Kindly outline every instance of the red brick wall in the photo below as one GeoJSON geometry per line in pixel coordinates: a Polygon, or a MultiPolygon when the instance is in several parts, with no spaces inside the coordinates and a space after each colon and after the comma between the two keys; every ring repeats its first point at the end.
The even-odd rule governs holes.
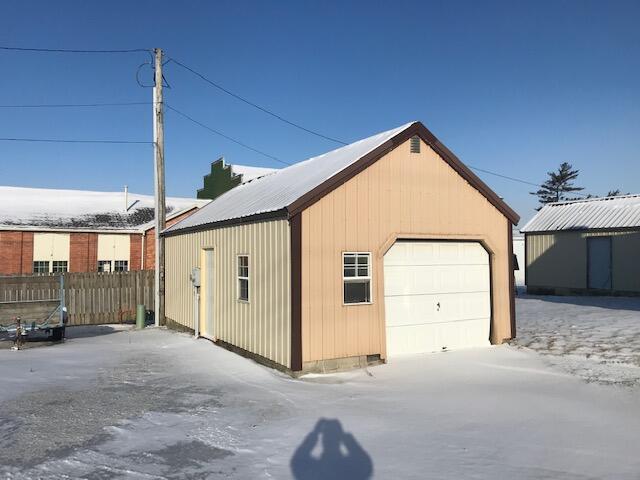
{"type": "Polygon", "coordinates": [[[144,242],[144,270],[150,270],[155,269],[155,229],[147,230],[144,242]]]}
{"type": "MultiPolygon", "coordinates": [[[[155,269],[155,228],[146,231],[146,236],[144,242],[144,269],[155,269]]],[[[196,210],[195,208],[166,222],[166,227],[169,227],[194,213],[196,210]]]]}
{"type": "Polygon", "coordinates": [[[33,273],[33,256],[34,240],[34,236],[33,232],[21,232],[22,238],[21,260],[21,264],[22,268],[20,273],[24,274],[28,274],[33,273]]]}
{"type": "MultiPolygon", "coordinates": [[[[7,231],[0,231],[0,275],[29,274],[33,272],[33,232],[7,231]]],[[[98,233],[70,233],[70,257],[69,272],[90,272],[97,271],[97,245],[98,233]]],[[[130,234],[130,270],[139,270],[143,267],[142,260],[144,255],[144,269],[155,269],[155,229],[151,229],[146,232],[143,249],[142,234],[130,234]]],[[[167,227],[171,226],[194,213],[197,209],[193,209],[167,222],[167,227]]]]}
{"type": "Polygon", "coordinates": [[[70,259],[69,272],[92,272],[97,270],[97,234],[93,233],[70,233],[70,259]]]}
{"type": "Polygon", "coordinates": [[[138,234],[130,234],[130,257],[129,270],[141,270],[142,250],[142,235],[138,234]]]}
{"type": "Polygon", "coordinates": [[[32,273],[33,265],[33,232],[14,232],[2,231],[0,234],[0,274],[6,275],[25,274],[32,273]]]}
{"type": "Polygon", "coordinates": [[[89,240],[88,251],[89,264],[90,266],[89,271],[93,272],[97,271],[98,253],[98,233],[90,233],[89,236],[90,242],[89,240]]]}

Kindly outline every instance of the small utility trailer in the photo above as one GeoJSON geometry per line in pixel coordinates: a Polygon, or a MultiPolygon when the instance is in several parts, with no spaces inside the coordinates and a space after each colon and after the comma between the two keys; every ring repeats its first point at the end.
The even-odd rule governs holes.
{"type": "Polygon", "coordinates": [[[24,341],[31,338],[46,337],[54,341],[59,341],[64,338],[67,319],[67,313],[64,301],[64,277],[60,274],[59,288],[51,289],[41,289],[37,298],[24,298],[18,294],[8,298],[0,298],[0,337],[13,339],[17,347],[24,341]]]}
{"type": "Polygon", "coordinates": [[[47,335],[51,340],[58,341],[64,338],[66,312],[63,310],[60,316],[61,307],[57,306],[44,320],[39,322],[36,320],[26,321],[19,317],[14,317],[11,324],[0,325],[0,335],[7,335],[16,337],[17,332],[20,332],[21,336],[25,338],[31,337],[42,334],[47,335]]]}

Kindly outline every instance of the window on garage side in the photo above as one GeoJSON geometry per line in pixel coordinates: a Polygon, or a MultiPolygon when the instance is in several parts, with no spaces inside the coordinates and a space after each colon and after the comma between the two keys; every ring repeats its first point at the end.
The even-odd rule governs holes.
{"type": "Polygon", "coordinates": [[[343,252],[343,298],[344,304],[354,304],[371,303],[371,252],[343,252]]]}
{"type": "Polygon", "coordinates": [[[238,273],[238,300],[248,302],[249,300],[249,255],[237,255],[238,273]]]}

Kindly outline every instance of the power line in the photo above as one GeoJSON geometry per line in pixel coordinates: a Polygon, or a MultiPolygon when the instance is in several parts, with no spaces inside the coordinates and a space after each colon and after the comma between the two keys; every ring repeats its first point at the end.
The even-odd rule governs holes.
{"type": "Polygon", "coordinates": [[[243,147],[280,163],[290,166],[292,164],[282,160],[274,156],[269,154],[250,146],[215,129],[199,121],[175,108],[165,103],[164,105],[167,109],[171,110],[181,116],[199,126],[211,132],[235,143],[243,147]]]}
{"type": "Polygon", "coordinates": [[[10,47],[7,46],[0,46],[0,50],[14,51],[31,52],[54,53],[67,53],[106,54],[128,53],[143,52],[152,52],[152,49],[131,49],[109,50],[92,50],[70,49],[61,49],[39,48],[10,47]]]}
{"type": "Polygon", "coordinates": [[[59,143],[79,143],[102,144],[152,144],[155,142],[147,141],[141,141],[119,140],[92,140],[70,139],[55,139],[33,138],[14,138],[0,137],[0,141],[29,142],[59,143]]]}
{"type": "MultiPolygon", "coordinates": [[[[165,107],[173,111],[194,123],[241,146],[248,149],[274,160],[289,166],[293,164],[281,160],[276,157],[251,147],[208,126],[171,106],[165,103],[165,107]]],[[[541,185],[535,183],[491,171],[474,166],[468,165],[471,168],[478,171],[505,179],[537,187],[541,187],[541,185]]]]}
{"type": "Polygon", "coordinates": [[[347,145],[347,143],[320,133],[305,127],[299,124],[289,120],[239,95],[234,93],[220,85],[216,83],[197,71],[173,58],[170,58],[170,61],[190,72],[221,91],[277,119],[289,125],[316,136],[343,145],[347,145]]]}
{"type": "MultiPolygon", "coordinates": [[[[542,185],[513,177],[494,172],[484,169],[470,165],[466,165],[470,168],[481,172],[499,177],[505,179],[540,188],[542,187],[542,185]]],[[[573,192],[574,194],[587,197],[588,195],[577,192],[573,192]]]]}
{"type": "Polygon", "coordinates": [[[0,105],[0,108],[66,108],[99,107],[122,106],[147,105],[150,105],[154,102],[117,102],[113,103],[90,103],[82,104],[84,103],[72,104],[14,104],[0,105]]]}
{"type": "MultiPolygon", "coordinates": [[[[193,74],[217,89],[289,125],[316,136],[343,145],[347,145],[347,143],[312,130],[285,118],[223,87],[192,68],[173,58],[169,58],[167,62],[172,62],[193,74]]],[[[0,50],[31,52],[59,53],[109,54],[145,52],[152,53],[153,49],[129,49],[107,50],[63,49],[12,47],[0,46],[0,50]]],[[[181,116],[209,131],[256,153],[286,165],[292,164],[252,147],[209,126],[165,103],[166,107],[181,116]]],[[[118,103],[67,104],[35,104],[13,105],[0,105],[0,108],[63,108],[149,105],[153,102],[120,102],[118,103]]],[[[17,138],[0,138],[0,141],[33,142],[64,143],[95,143],[118,144],[153,144],[153,142],[141,141],[93,140],[51,139],[17,138]]],[[[477,167],[468,165],[471,169],[512,181],[540,188],[542,185],[477,167]]],[[[586,197],[588,195],[577,192],[573,194],[586,197]]]]}
{"type": "Polygon", "coordinates": [[[535,183],[501,174],[487,170],[477,167],[470,165],[466,165],[470,168],[475,170],[502,178],[521,183],[537,187],[541,187],[541,185],[535,183]]]}

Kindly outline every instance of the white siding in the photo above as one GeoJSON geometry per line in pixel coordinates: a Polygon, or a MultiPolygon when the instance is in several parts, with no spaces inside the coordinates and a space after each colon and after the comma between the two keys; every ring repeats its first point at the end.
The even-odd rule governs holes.
{"type": "Polygon", "coordinates": [[[70,249],[70,235],[65,233],[34,233],[33,260],[36,261],[69,261],[70,249]]]}
{"type": "Polygon", "coordinates": [[[97,253],[97,260],[101,261],[107,260],[112,262],[116,260],[130,261],[130,234],[98,234],[97,253]]]}
{"type": "Polygon", "coordinates": [[[524,246],[525,244],[523,235],[513,235],[513,252],[517,258],[519,269],[514,272],[515,278],[515,282],[517,286],[525,286],[525,251],[524,246]]]}
{"type": "Polygon", "coordinates": [[[200,267],[202,275],[200,331],[210,336],[257,354],[290,368],[290,242],[289,223],[285,220],[274,220],[166,237],[166,317],[182,325],[194,330],[194,293],[190,278],[193,267],[200,267]],[[250,270],[249,303],[237,300],[237,254],[248,254],[250,258],[250,270]],[[206,260],[205,249],[213,249],[213,279],[206,275],[206,260]],[[210,312],[204,307],[208,304],[213,306],[213,333],[209,333],[204,322],[210,312]],[[214,295],[212,304],[208,302],[207,295],[214,295]]]}

